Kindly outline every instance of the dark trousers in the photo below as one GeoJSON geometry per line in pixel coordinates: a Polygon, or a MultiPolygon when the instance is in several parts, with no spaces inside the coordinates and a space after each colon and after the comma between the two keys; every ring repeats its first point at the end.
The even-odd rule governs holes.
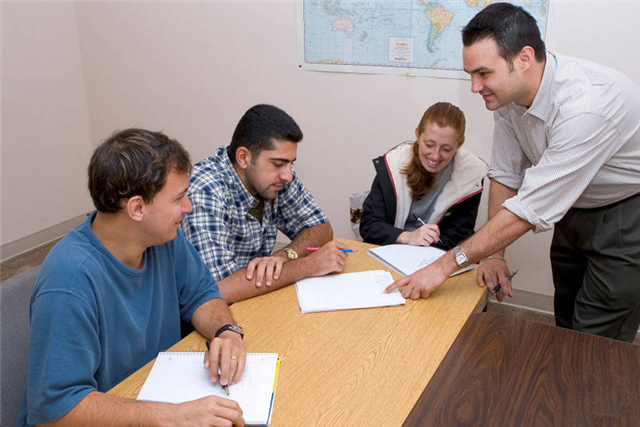
{"type": "Polygon", "coordinates": [[[630,342],[634,339],[640,325],[640,194],[605,207],[590,209],[571,209],[555,227],[550,253],[555,290],[554,305],[557,326],[630,342]]]}

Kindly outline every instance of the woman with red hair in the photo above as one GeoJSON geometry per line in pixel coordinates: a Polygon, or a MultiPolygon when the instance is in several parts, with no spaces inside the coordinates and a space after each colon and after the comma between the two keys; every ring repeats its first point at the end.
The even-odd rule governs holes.
{"type": "Polygon", "coordinates": [[[373,160],[376,173],[370,192],[364,203],[360,227],[360,234],[366,242],[382,245],[398,243],[422,246],[434,246],[444,249],[451,249],[473,233],[485,177],[488,169],[487,164],[472,153],[463,148],[466,121],[463,113],[458,107],[446,102],[438,102],[427,109],[415,131],[416,141],[405,142],[395,147],[384,155],[373,160]]]}

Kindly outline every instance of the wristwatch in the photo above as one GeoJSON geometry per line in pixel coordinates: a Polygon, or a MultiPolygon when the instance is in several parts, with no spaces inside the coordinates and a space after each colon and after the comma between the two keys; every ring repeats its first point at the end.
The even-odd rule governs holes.
{"type": "Polygon", "coordinates": [[[465,268],[469,266],[469,260],[467,254],[458,246],[457,246],[453,248],[454,254],[454,258],[457,265],[461,268],[465,268]]]}
{"type": "Polygon", "coordinates": [[[299,255],[298,254],[293,248],[288,248],[288,247],[283,249],[287,255],[287,257],[289,260],[293,260],[298,259],[299,255]]]}
{"type": "Polygon", "coordinates": [[[242,327],[234,323],[228,323],[219,328],[215,334],[215,337],[219,337],[222,333],[228,330],[234,332],[238,334],[243,338],[244,336],[244,331],[242,327]]]}

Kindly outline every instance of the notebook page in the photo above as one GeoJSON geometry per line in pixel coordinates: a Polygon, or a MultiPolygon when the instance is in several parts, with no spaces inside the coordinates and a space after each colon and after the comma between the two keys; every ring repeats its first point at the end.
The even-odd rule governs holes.
{"type": "Polygon", "coordinates": [[[398,305],[405,304],[405,300],[397,290],[387,294],[383,293],[384,289],[394,281],[390,273],[383,270],[375,270],[354,273],[338,274],[308,278],[296,282],[296,289],[300,308],[302,313],[337,310],[364,308],[398,305]]]}
{"type": "Polygon", "coordinates": [[[275,392],[275,385],[278,363],[278,355],[274,353],[247,353],[247,362],[242,378],[237,384],[229,386],[229,397],[218,383],[211,383],[208,370],[203,369],[204,352],[160,352],[150,373],[138,396],[137,400],[143,400],[179,403],[198,399],[210,395],[215,395],[237,401],[243,411],[245,420],[248,425],[267,425],[269,421],[273,396],[275,392]]]}
{"type": "Polygon", "coordinates": [[[393,244],[370,249],[369,253],[375,255],[376,258],[381,259],[398,271],[404,275],[408,275],[434,262],[447,252],[440,249],[432,247],[424,247],[400,244],[393,244]]]}
{"type": "MultiPolygon", "coordinates": [[[[368,253],[377,260],[399,272],[401,275],[409,275],[429,265],[434,262],[446,253],[446,251],[433,247],[425,247],[401,244],[392,244],[370,249],[368,253]]],[[[451,276],[473,269],[473,265],[454,272],[451,276]]]]}

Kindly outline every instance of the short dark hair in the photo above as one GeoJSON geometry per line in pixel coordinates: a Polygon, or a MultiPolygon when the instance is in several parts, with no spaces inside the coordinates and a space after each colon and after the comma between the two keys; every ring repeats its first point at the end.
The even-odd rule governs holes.
{"type": "Polygon", "coordinates": [[[236,151],[240,147],[246,147],[251,153],[252,157],[257,157],[261,151],[273,149],[273,139],[288,141],[296,143],[302,140],[303,134],[300,128],[291,116],[279,108],[272,105],[262,104],[254,106],[247,111],[240,120],[235,130],[230,144],[228,148],[228,154],[231,162],[235,162],[236,151]]]}
{"type": "Polygon", "coordinates": [[[179,142],[159,132],[155,132],[142,129],[132,128],[115,132],[100,145],[96,149],[92,155],[88,169],[88,187],[95,206],[98,211],[106,213],[115,213],[122,208],[121,201],[136,196],[141,196],[146,203],[150,203],[156,194],[165,184],[169,172],[174,169],[180,172],[190,173],[192,168],[189,155],[179,142]]]}
{"type": "Polygon", "coordinates": [[[500,56],[508,62],[509,66],[513,68],[513,57],[517,54],[526,46],[531,46],[535,52],[535,57],[538,62],[546,60],[546,48],[535,19],[527,12],[523,8],[515,6],[509,3],[494,3],[480,11],[462,30],[463,46],[468,47],[481,40],[488,38],[494,39],[497,43],[500,56]]]}

